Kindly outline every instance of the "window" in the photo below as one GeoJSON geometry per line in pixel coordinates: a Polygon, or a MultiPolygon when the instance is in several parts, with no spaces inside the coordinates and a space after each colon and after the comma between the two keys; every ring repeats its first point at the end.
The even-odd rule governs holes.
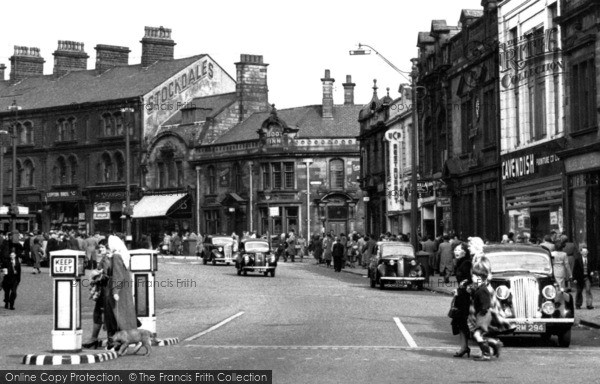
{"type": "Polygon", "coordinates": [[[33,144],[33,124],[29,121],[21,123],[17,123],[17,143],[20,145],[29,144],[33,144]]]}
{"type": "Polygon", "coordinates": [[[423,128],[424,130],[424,154],[423,152],[424,160],[424,172],[427,173],[432,170],[433,165],[432,161],[433,159],[433,134],[432,129],[431,118],[427,117],[424,122],[423,128]]]}
{"type": "Polygon", "coordinates": [[[68,178],[67,165],[65,159],[61,155],[57,160],[53,169],[53,179],[55,185],[64,185],[68,183],[67,178],[68,178]]]}
{"type": "Polygon", "coordinates": [[[34,168],[33,163],[31,160],[27,159],[23,164],[23,172],[21,177],[21,186],[27,187],[30,186],[34,186],[34,168]]]}
{"type": "Polygon", "coordinates": [[[273,189],[281,189],[282,187],[282,183],[281,164],[279,163],[272,163],[271,165],[272,177],[272,183],[273,189]]]}
{"type": "Polygon", "coordinates": [[[112,115],[110,113],[106,113],[102,115],[102,121],[103,129],[102,129],[104,136],[114,136],[115,132],[114,129],[114,124],[112,115]]]}
{"type": "Polygon", "coordinates": [[[75,140],[76,138],[76,120],[74,117],[70,117],[67,121],[68,123],[67,128],[68,126],[68,132],[69,140],[75,140]]]}
{"type": "Polygon", "coordinates": [[[102,182],[108,182],[112,181],[113,175],[113,164],[111,156],[107,153],[102,154],[101,163],[101,178],[102,182]]]}
{"type": "Polygon", "coordinates": [[[540,140],[546,136],[546,109],[545,82],[543,80],[529,86],[529,122],[530,136],[532,140],[540,140]]]}
{"type": "Polygon", "coordinates": [[[123,124],[123,118],[121,113],[119,112],[118,112],[113,115],[114,116],[115,126],[115,135],[118,136],[122,136],[124,135],[123,124]]]}
{"type": "Polygon", "coordinates": [[[124,181],[125,179],[126,165],[124,157],[122,153],[120,152],[116,152],[115,154],[116,176],[116,180],[119,181],[124,181]]]}
{"type": "Polygon", "coordinates": [[[77,182],[77,175],[78,165],[77,158],[73,155],[72,154],[69,158],[68,163],[68,168],[67,181],[66,179],[67,184],[76,184],[77,182]]]}
{"type": "Polygon", "coordinates": [[[484,93],[483,102],[483,107],[484,125],[483,130],[484,142],[484,146],[494,145],[496,138],[496,105],[495,107],[494,89],[490,89],[484,93]]]}
{"type": "Polygon", "coordinates": [[[270,177],[269,168],[269,164],[261,164],[262,182],[263,190],[268,190],[271,188],[270,177]]]}
{"type": "Polygon", "coordinates": [[[207,171],[208,183],[208,193],[211,194],[215,194],[216,192],[216,174],[214,166],[210,166],[207,171]]]}
{"type": "Polygon", "coordinates": [[[176,161],[175,164],[177,175],[177,187],[182,187],[184,183],[183,164],[184,163],[180,160],[178,161],[176,161]]]}
{"type": "Polygon", "coordinates": [[[17,165],[16,183],[16,187],[18,188],[22,186],[22,181],[24,174],[24,169],[20,161],[17,161],[16,165],[17,165]]]}
{"type": "Polygon", "coordinates": [[[332,159],[329,164],[330,188],[335,189],[344,189],[344,163],[342,159],[332,159]]]}
{"type": "Polygon", "coordinates": [[[572,65],[571,74],[571,97],[572,101],[571,105],[572,125],[573,133],[591,128],[597,127],[596,106],[595,67],[593,58],[572,65]]]}
{"type": "Polygon", "coordinates": [[[471,99],[464,100],[461,105],[461,150],[463,154],[471,152],[471,148],[469,135],[472,127],[472,114],[471,99]]]}
{"type": "Polygon", "coordinates": [[[284,165],[284,172],[285,170],[284,179],[284,188],[287,189],[293,189],[294,187],[294,183],[295,176],[294,178],[295,171],[294,173],[295,166],[294,162],[285,162],[284,165]]]}
{"type": "Polygon", "coordinates": [[[209,210],[204,212],[205,222],[205,233],[210,234],[215,234],[220,232],[220,216],[218,210],[209,210]]]}

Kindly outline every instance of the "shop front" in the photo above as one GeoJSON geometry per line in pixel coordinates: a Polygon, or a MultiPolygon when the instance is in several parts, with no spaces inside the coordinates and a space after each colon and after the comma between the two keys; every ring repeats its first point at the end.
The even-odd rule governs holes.
{"type": "Polygon", "coordinates": [[[152,239],[152,244],[160,244],[165,233],[177,232],[181,234],[195,231],[195,224],[193,213],[193,209],[194,205],[192,196],[187,193],[170,193],[166,194],[146,195],[141,198],[138,203],[133,206],[132,222],[134,226],[134,241],[141,238],[141,234],[150,234],[152,239]]]}
{"type": "MultiPolygon", "coordinates": [[[[91,210],[91,215],[92,219],[89,224],[89,232],[94,233],[108,234],[113,233],[125,233],[125,217],[123,213],[126,206],[126,194],[125,190],[90,190],[91,210]]],[[[137,203],[137,195],[130,196],[130,203],[132,207],[137,203]]]]}
{"type": "Polygon", "coordinates": [[[44,205],[42,211],[42,224],[43,230],[53,230],[67,232],[72,230],[74,231],[87,232],[86,212],[85,207],[86,199],[83,197],[79,188],[71,188],[73,189],[55,190],[48,191],[43,194],[44,205]]]}
{"type": "Polygon", "coordinates": [[[564,229],[563,176],[563,161],[555,154],[559,148],[552,142],[543,145],[512,153],[502,157],[502,172],[505,232],[513,232],[516,237],[521,236],[534,240],[542,240],[544,236],[553,232],[562,233],[564,229]]]}

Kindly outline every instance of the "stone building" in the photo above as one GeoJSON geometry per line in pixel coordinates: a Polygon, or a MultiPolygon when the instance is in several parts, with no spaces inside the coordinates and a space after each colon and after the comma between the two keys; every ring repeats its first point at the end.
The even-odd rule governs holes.
{"type": "MultiPolygon", "coordinates": [[[[60,41],[54,55],[54,69],[51,75],[43,75],[44,60],[38,48],[16,46],[11,61],[10,78],[5,81],[5,66],[0,65],[0,126],[15,137],[17,150],[16,170],[11,165],[12,151],[8,150],[4,156],[4,169],[0,173],[4,182],[3,203],[10,203],[12,172],[17,172],[16,182],[17,204],[29,208],[30,217],[24,217],[19,224],[21,230],[40,229],[46,231],[53,228],[89,231],[123,231],[126,194],[125,131],[130,131],[131,173],[131,197],[134,202],[141,197],[148,171],[139,166],[148,155],[148,146],[162,125],[194,98],[234,92],[237,84],[209,55],[203,54],[174,60],[171,29],[146,27],[142,43],[142,64],[128,64],[129,48],[106,45],[96,45],[97,56],[95,69],[87,69],[87,55],[82,42],[60,41]],[[121,111],[130,107],[134,112],[121,111]],[[13,104],[19,108],[7,109],[13,104]]],[[[187,185],[182,169],[175,164],[177,185],[187,185]]],[[[4,146],[10,144],[10,138],[2,135],[4,146]]],[[[7,216],[2,217],[6,229],[7,216]]]]}

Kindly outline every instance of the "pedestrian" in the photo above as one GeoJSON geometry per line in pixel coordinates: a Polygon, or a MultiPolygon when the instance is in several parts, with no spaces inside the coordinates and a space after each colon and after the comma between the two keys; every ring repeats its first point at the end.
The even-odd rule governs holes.
{"type": "Polygon", "coordinates": [[[171,236],[167,233],[169,232],[165,232],[164,235],[162,243],[161,250],[164,254],[168,255],[170,253],[171,247],[171,236]]]}
{"type": "Polygon", "coordinates": [[[556,281],[560,288],[565,289],[566,287],[566,282],[572,278],[572,272],[569,265],[567,255],[563,250],[564,244],[560,239],[555,242],[555,250],[551,252],[552,258],[553,270],[556,281]]]}
{"type": "Polygon", "coordinates": [[[15,248],[12,248],[9,255],[9,259],[4,261],[3,269],[4,277],[2,283],[2,287],[4,291],[4,298],[5,308],[12,310],[15,310],[14,306],[17,295],[17,289],[21,279],[21,264],[17,256],[15,248]]]}
{"type": "Polygon", "coordinates": [[[443,242],[440,244],[437,252],[439,261],[440,261],[439,267],[440,271],[440,275],[444,277],[444,283],[447,284],[454,271],[454,266],[453,264],[454,260],[454,256],[452,246],[450,243],[450,237],[447,235],[443,235],[443,242]]]}
{"type": "Polygon", "coordinates": [[[593,278],[597,273],[597,271],[592,271],[588,256],[589,252],[586,244],[584,242],[581,246],[581,250],[577,256],[575,257],[573,273],[573,282],[577,289],[576,296],[576,309],[581,309],[583,302],[583,292],[585,289],[586,299],[586,308],[590,310],[594,309],[593,304],[593,300],[591,286],[593,278]]]}
{"type": "Polygon", "coordinates": [[[107,270],[107,285],[104,291],[104,320],[108,337],[108,349],[112,349],[114,345],[112,338],[117,331],[135,329],[138,327],[133,300],[132,287],[133,284],[131,274],[127,267],[130,257],[127,248],[121,239],[116,236],[112,235],[108,237],[109,260],[107,270]]]}
{"type": "Polygon", "coordinates": [[[429,262],[428,263],[429,270],[432,277],[434,273],[436,271],[440,272],[439,271],[439,264],[436,263],[436,254],[438,249],[437,244],[434,240],[434,238],[431,234],[423,244],[423,251],[427,253],[429,262]]]}
{"type": "Polygon", "coordinates": [[[552,236],[550,235],[545,235],[543,241],[540,245],[541,246],[551,252],[555,251],[556,247],[556,245],[552,240],[552,236]]]}
{"type": "Polygon", "coordinates": [[[171,253],[174,255],[180,255],[180,248],[182,243],[182,239],[176,231],[172,231],[171,242],[171,253]]]}
{"type": "Polygon", "coordinates": [[[468,343],[470,333],[468,324],[469,310],[471,302],[471,295],[470,291],[472,282],[471,271],[472,266],[471,257],[468,251],[467,246],[463,243],[458,243],[454,249],[454,256],[456,260],[456,278],[458,283],[458,287],[454,292],[454,309],[451,323],[453,335],[459,335],[460,349],[453,356],[458,358],[466,355],[470,358],[470,350],[468,343]]]}
{"type": "Polygon", "coordinates": [[[564,245],[563,250],[567,255],[567,259],[571,270],[572,272],[574,268],[574,263],[575,257],[577,253],[577,248],[575,244],[571,241],[569,241],[568,236],[567,236],[563,234],[560,238],[564,245]]]}
{"type": "Polygon", "coordinates": [[[329,234],[323,238],[323,244],[324,260],[328,269],[331,265],[332,257],[332,249],[333,237],[329,234]]]}
{"type": "Polygon", "coordinates": [[[98,258],[97,268],[92,269],[90,285],[92,293],[90,299],[95,300],[93,315],[93,325],[91,337],[85,342],[81,344],[83,348],[92,348],[97,349],[101,344],[98,338],[101,329],[104,322],[103,319],[105,300],[104,295],[108,281],[108,270],[110,265],[110,261],[105,242],[101,241],[96,247],[94,251],[98,258]]]}
{"type": "Polygon", "coordinates": [[[306,250],[306,239],[301,235],[303,234],[299,234],[297,240],[296,248],[297,252],[297,253],[300,257],[300,262],[303,262],[303,258],[305,254],[306,250]]]}
{"type": "Polygon", "coordinates": [[[334,264],[334,271],[337,272],[341,272],[341,271],[343,264],[344,255],[345,249],[344,245],[340,242],[340,238],[336,236],[333,243],[332,248],[332,256],[334,264]]]}
{"type": "Polygon", "coordinates": [[[294,229],[291,229],[286,240],[287,244],[286,251],[287,255],[291,258],[291,262],[295,262],[296,252],[297,254],[296,244],[297,242],[294,229]]]}
{"type": "Polygon", "coordinates": [[[91,271],[97,268],[97,253],[98,239],[90,233],[84,241],[84,246],[88,267],[91,271]]]}
{"type": "Polygon", "coordinates": [[[309,246],[309,252],[312,252],[313,256],[316,260],[316,264],[320,264],[324,261],[322,259],[323,253],[323,246],[322,241],[319,234],[315,234],[309,246]]]}
{"type": "Polygon", "coordinates": [[[492,300],[494,292],[489,282],[491,278],[491,263],[487,257],[483,256],[473,260],[472,274],[473,282],[476,286],[475,290],[472,297],[473,303],[473,312],[469,314],[468,324],[474,338],[478,344],[481,350],[482,355],[475,358],[482,361],[490,360],[492,354],[499,357],[500,353],[500,342],[496,339],[486,337],[489,331],[492,315],[491,316],[492,300]]]}
{"type": "Polygon", "coordinates": [[[31,253],[34,263],[33,267],[34,269],[33,274],[40,273],[41,273],[40,266],[41,261],[43,256],[43,252],[38,238],[34,238],[33,243],[33,245],[31,249],[31,253]]]}

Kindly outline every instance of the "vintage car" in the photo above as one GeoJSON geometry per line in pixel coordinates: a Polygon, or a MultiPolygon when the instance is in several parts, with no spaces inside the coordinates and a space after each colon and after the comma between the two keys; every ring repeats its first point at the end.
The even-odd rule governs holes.
{"type": "Polygon", "coordinates": [[[378,285],[380,289],[385,289],[385,284],[394,283],[398,286],[412,287],[422,290],[425,279],[422,267],[416,263],[414,249],[410,243],[402,242],[383,241],[377,243],[377,250],[375,254],[371,259],[368,269],[368,276],[370,280],[370,285],[373,289],[378,285]],[[414,261],[416,265],[412,265],[410,261],[414,261]]]}
{"type": "Polygon", "coordinates": [[[557,284],[554,278],[550,253],[544,248],[532,245],[514,244],[485,245],[484,250],[485,256],[490,260],[492,269],[492,278],[490,282],[495,291],[496,296],[505,315],[516,327],[514,334],[538,334],[547,339],[554,335],[558,335],[558,344],[562,347],[569,347],[571,339],[571,328],[574,323],[574,309],[573,298],[571,294],[563,291],[557,284]]]}
{"type": "Polygon", "coordinates": [[[222,235],[214,235],[212,236],[208,236],[204,239],[202,253],[203,265],[211,261],[214,266],[218,262],[226,263],[228,266],[234,263],[237,257],[238,249],[237,241],[230,236],[222,235]]]}
{"type": "Polygon", "coordinates": [[[277,265],[276,255],[271,250],[271,248],[267,240],[263,239],[247,239],[241,242],[239,253],[236,262],[237,274],[241,276],[242,272],[246,276],[248,271],[263,273],[265,277],[270,273],[271,277],[275,277],[275,272],[277,265]]]}

